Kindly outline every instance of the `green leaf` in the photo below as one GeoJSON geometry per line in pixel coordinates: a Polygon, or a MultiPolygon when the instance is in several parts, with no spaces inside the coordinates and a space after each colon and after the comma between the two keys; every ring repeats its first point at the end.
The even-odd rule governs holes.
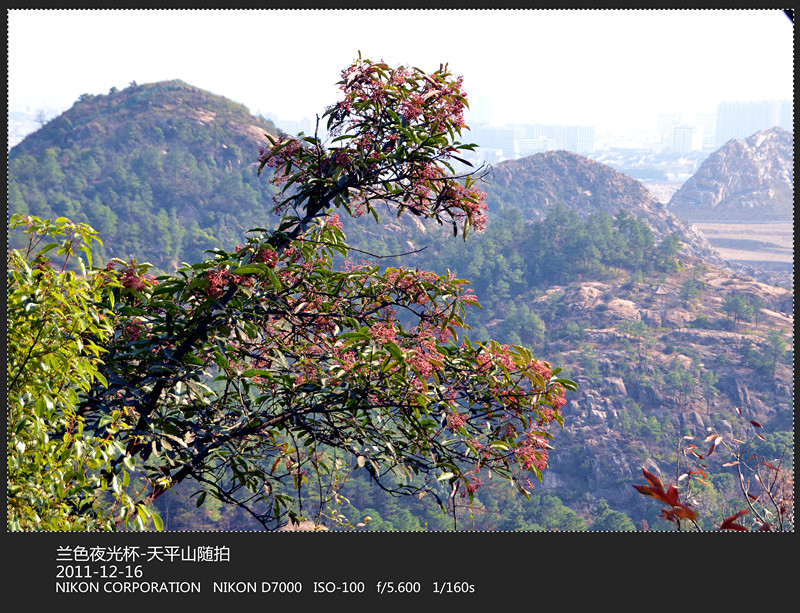
{"type": "Polygon", "coordinates": [[[51,250],[60,246],[60,244],[58,243],[53,242],[46,245],[38,252],[41,254],[43,254],[51,250]]]}
{"type": "Polygon", "coordinates": [[[398,362],[402,362],[404,360],[404,356],[402,350],[395,343],[390,341],[383,345],[383,346],[398,362]]]}
{"type": "Polygon", "coordinates": [[[240,378],[251,378],[257,376],[269,376],[274,375],[272,371],[261,369],[249,369],[240,374],[240,378]]]}
{"type": "Polygon", "coordinates": [[[282,285],[280,281],[272,268],[268,267],[267,266],[266,271],[269,277],[270,281],[273,291],[279,291],[282,285]]]}

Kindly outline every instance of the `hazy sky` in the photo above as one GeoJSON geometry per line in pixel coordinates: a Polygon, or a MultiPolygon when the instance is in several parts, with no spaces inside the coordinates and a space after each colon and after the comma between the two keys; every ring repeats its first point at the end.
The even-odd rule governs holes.
{"type": "Polygon", "coordinates": [[[336,84],[341,71],[358,55],[395,64],[411,64],[430,71],[447,61],[454,73],[463,75],[473,112],[496,123],[560,123],[594,125],[597,130],[655,129],[659,112],[714,112],[719,101],[793,99],[793,24],[780,10],[177,10],[8,10],[9,110],[49,107],[63,112],[83,93],[104,94],[111,88],[176,78],[243,104],[255,113],[272,114],[287,121],[311,118],[339,99],[336,84]]]}

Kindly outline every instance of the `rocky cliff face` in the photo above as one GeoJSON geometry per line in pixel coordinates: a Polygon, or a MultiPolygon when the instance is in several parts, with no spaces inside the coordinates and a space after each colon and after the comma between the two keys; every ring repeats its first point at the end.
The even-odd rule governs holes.
{"type": "Polygon", "coordinates": [[[534,220],[545,219],[550,206],[556,202],[562,202],[585,218],[594,213],[605,211],[613,217],[622,209],[645,220],[659,240],[676,231],[681,236],[687,253],[724,266],[724,261],[702,233],[683,219],[676,216],[638,181],[606,165],[568,151],[549,151],[524,158],[505,161],[493,167],[487,178],[489,182],[484,188],[490,208],[500,202],[512,202],[522,210],[525,217],[534,220]]]}
{"type": "MultiPolygon", "coordinates": [[[[674,479],[676,443],[688,432],[702,440],[710,426],[729,440],[739,435],[742,422],[755,418],[772,432],[790,429],[793,412],[793,367],[788,357],[780,358],[772,374],[765,375],[747,361],[749,347],[763,352],[768,331],[777,330],[786,340],[793,337],[793,292],[687,258],[682,261],[682,270],[664,280],[665,296],[656,296],[648,283],[639,286],[619,278],[593,282],[577,282],[549,289],[530,302],[536,311],[559,295],[565,303],[557,321],[548,321],[548,329],[573,321],[581,332],[550,342],[546,352],[559,355],[559,364],[563,364],[580,387],[564,408],[565,428],[555,432],[554,448],[539,493],[551,492],[568,500],[572,492],[587,491],[592,499],[605,498],[612,507],[622,509],[637,521],[656,506],[636,493],[630,484],[641,478],[641,468],[674,479]],[[756,318],[736,326],[729,326],[722,308],[725,298],[733,293],[760,298],[765,305],[756,318]],[[694,279],[704,288],[697,300],[685,301],[680,297],[681,287],[689,279],[694,279]],[[694,373],[679,391],[671,382],[670,371],[694,373]],[[718,378],[713,393],[703,387],[699,375],[711,371],[718,378]],[[645,324],[638,331],[625,325],[633,322],[645,324]],[[737,407],[745,416],[737,417],[737,407]]],[[[713,471],[720,472],[719,457],[714,457],[713,471]]],[[[789,355],[794,349],[789,339],[789,355]]]]}
{"type": "Polygon", "coordinates": [[[791,221],[793,217],[793,134],[778,127],[758,132],[743,141],[732,139],[703,162],[696,173],[674,194],[668,204],[668,209],[673,213],[691,221],[741,221],[754,222],[777,221],[791,221]]]}

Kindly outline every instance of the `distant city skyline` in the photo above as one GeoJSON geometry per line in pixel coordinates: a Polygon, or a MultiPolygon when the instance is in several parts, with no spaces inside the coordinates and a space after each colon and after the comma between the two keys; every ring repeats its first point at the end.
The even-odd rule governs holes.
{"type": "Polygon", "coordinates": [[[719,102],[793,99],[793,23],[779,10],[536,10],[123,10],[8,10],[8,110],[52,109],[63,113],[82,93],[103,94],[129,84],[178,79],[245,105],[251,112],[293,121],[313,118],[338,99],[339,72],[359,54],[393,64],[409,63],[432,71],[443,61],[464,78],[473,120],[497,125],[527,123],[594,126],[597,136],[657,130],[659,114],[680,113],[686,116],[715,112],[719,102]]]}

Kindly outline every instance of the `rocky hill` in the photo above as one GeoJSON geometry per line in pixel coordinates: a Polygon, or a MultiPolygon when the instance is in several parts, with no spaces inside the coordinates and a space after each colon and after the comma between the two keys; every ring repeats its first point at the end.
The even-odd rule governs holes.
{"type": "MultiPolygon", "coordinates": [[[[552,303],[559,303],[559,335],[545,349],[573,375],[581,388],[565,409],[566,428],[556,435],[554,452],[542,489],[569,500],[573,491],[590,492],[589,499],[605,498],[613,508],[622,509],[634,520],[645,518],[655,507],[629,487],[645,468],[673,479],[677,458],[675,449],[682,436],[689,433],[701,441],[709,427],[733,439],[750,418],[768,425],[775,458],[783,451],[779,440],[790,443],[793,418],[793,293],[767,284],[685,257],[681,271],[640,286],[627,277],[552,287],[530,301],[534,310],[543,314],[552,312],[552,303]],[[735,325],[725,311],[726,299],[739,294],[763,307],[747,322],[735,325]],[[790,343],[782,357],[771,362],[769,341],[779,336],[790,343]],[[688,298],[687,287],[698,287],[697,296],[688,298]],[[740,418],[735,407],[744,410],[740,418]]],[[[547,327],[556,325],[556,318],[546,319],[547,327]]],[[[713,469],[720,474],[727,471],[716,464],[713,469]]]]}
{"type": "Polygon", "coordinates": [[[660,202],[638,181],[604,164],[568,151],[549,151],[523,158],[505,161],[493,166],[487,178],[488,183],[485,188],[490,209],[498,207],[500,202],[519,208],[527,220],[539,220],[545,218],[550,207],[557,202],[563,202],[583,218],[600,211],[605,211],[614,217],[622,208],[631,215],[644,219],[659,239],[675,232],[679,234],[691,254],[722,266],[724,261],[702,233],[682,219],[678,218],[660,202]]]}
{"type": "Polygon", "coordinates": [[[777,127],[757,132],[744,140],[733,139],[708,157],[700,166],[695,174],[673,195],[668,204],[670,211],[690,221],[743,221],[748,222],[791,221],[793,217],[793,135],[787,131],[777,127]]]}
{"type": "Polygon", "coordinates": [[[104,245],[99,248],[99,258],[148,259],[158,271],[172,271],[180,261],[198,261],[206,250],[236,243],[248,229],[269,224],[269,211],[274,190],[266,177],[256,177],[258,149],[266,143],[265,132],[277,134],[274,124],[251,114],[245,107],[225,98],[176,80],[113,89],[106,95],[82,95],[72,107],[31,134],[9,151],[8,214],[29,212],[42,217],[66,216],[76,221],[91,223],[103,235],[104,245]]]}

